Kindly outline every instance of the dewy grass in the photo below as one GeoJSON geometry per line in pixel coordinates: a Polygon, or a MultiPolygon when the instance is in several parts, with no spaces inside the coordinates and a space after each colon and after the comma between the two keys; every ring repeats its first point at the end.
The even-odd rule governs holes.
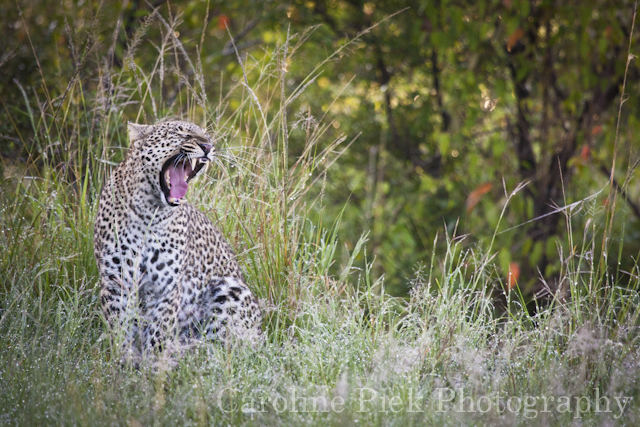
{"type": "MultiPolygon", "coordinates": [[[[299,425],[303,424],[426,425],[637,424],[640,376],[638,271],[607,281],[592,256],[599,229],[592,219],[589,244],[562,256],[565,268],[557,289],[530,315],[515,292],[504,291],[494,273],[491,251],[462,249],[453,236],[447,236],[445,258],[432,257],[429,266],[415,272],[410,300],[391,298],[384,293],[384,282],[372,280],[370,261],[362,272],[353,268],[355,258],[363,255],[365,235],[336,275],[329,274],[340,239],[337,222],[328,227],[310,222],[308,214],[319,207],[326,168],[345,139],[327,140],[325,123],[308,120],[302,156],[285,162],[279,147],[286,146],[286,119],[281,67],[286,46],[267,53],[262,60],[243,56],[246,80],[214,103],[195,93],[186,76],[178,76],[183,96],[168,103],[155,88],[163,78],[163,55],[154,71],[99,69],[108,79],[91,93],[77,74],[61,87],[47,81],[51,94],[65,94],[59,105],[23,106],[42,145],[25,165],[5,163],[0,195],[0,278],[0,423],[8,425],[299,425]],[[215,221],[235,247],[250,285],[259,297],[265,313],[265,344],[257,347],[206,345],[184,356],[176,368],[165,372],[121,366],[100,314],[97,273],[92,250],[92,227],[98,193],[109,169],[121,159],[127,145],[123,129],[131,107],[138,116],[175,115],[207,124],[220,141],[220,156],[206,178],[189,191],[189,199],[215,221]],[[504,309],[496,307],[495,293],[506,292],[504,309]]],[[[160,52],[183,52],[173,34],[174,24],[160,21],[160,52]]],[[[288,61],[295,61],[294,49],[288,49],[288,61]]]]}

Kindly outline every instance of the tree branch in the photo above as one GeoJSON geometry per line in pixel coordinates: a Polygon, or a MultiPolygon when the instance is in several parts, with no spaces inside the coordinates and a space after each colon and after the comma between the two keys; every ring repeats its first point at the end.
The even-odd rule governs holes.
{"type": "MultiPolygon", "coordinates": [[[[640,220],[640,206],[631,199],[628,193],[625,189],[621,187],[614,176],[612,180],[613,185],[616,189],[618,191],[622,194],[625,200],[632,210],[635,216],[640,220]]],[[[598,169],[606,178],[611,178],[611,171],[603,164],[601,164],[598,169]]]]}

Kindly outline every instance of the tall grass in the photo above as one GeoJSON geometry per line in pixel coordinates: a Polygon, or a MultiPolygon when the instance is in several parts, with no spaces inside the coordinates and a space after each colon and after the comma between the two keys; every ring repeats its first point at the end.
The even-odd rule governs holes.
{"type": "Polygon", "coordinates": [[[414,272],[410,300],[386,296],[383,280],[372,281],[372,260],[362,272],[353,268],[355,258],[364,256],[362,239],[342,265],[335,260],[338,224],[325,221],[321,215],[326,172],[346,146],[346,138],[328,139],[328,123],[309,117],[295,133],[287,112],[317,70],[290,93],[284,85],[284,68],[295,56],[297,43],[305,37],[292,35],[259,60],[238,54],[243,73],[237,84],[214,101],[209,98],[198,53],[191,59],[175,36],[176,24],[155,12],[137,31],[125,56],[127,67],[119,71],[96,59],[89,42],[82,57],[85,68],[97,63],[98,83],[75,72],[66,83],[46,82],[48,100],[34,107],[26,94],[23,108],[33,126],[28,164],[5,164],[0,203],[0,278],[0,423],[10,425],[128,425],[309,424],[419,425],[637,424],[640,370],[638,270],[614,278],[599,269],[594,247],[602,231],[601,218],[594,216],[583,240],[590,243],[561,256],[565,268],[554,289],[533,315],[525,309],[523,300],[494,274],[493,247],[462,249],[457,236],[446,236],[445,257],[432,259],[414,272]],[[92,228],[98,193],[107,174],[126,153],[125,120],[150,122],[170,115],[203,124],[219,141],[220,155],[205,179],[189,191],[189,201],[207,213],[236,248],[247,279],[265,311],[265,345],[255,347],[206,345],[185,356],[173,371],[123,368],[114,357],[99,308],[97,270],[93,259],[92,228]],[[155,25],[160,33],[158,62],[150,71],[136,65],[135,54],[148,29],[155,25]],[[165,60],[176,54],[186,61],[190,75],[167,76],[165,60]],[[289,138],[299,138],[304,148],[296,157],[289,153],[289,138]],[[164,99],[160,87],[174,77],[176,92],[164,99]],[[595,412],[602,395],[610,399],[610,412],[595,412]],[[541,397],[569,398],[569,408],[552,401],[544,406],[541,397]]]}

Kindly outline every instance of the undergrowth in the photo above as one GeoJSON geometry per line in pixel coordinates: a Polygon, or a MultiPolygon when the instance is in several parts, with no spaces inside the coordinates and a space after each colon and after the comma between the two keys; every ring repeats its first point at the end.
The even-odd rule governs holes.
{"type": "Polygon", "coordinates": [[[363,424],[503,425],[536,424],[637,425],[640,369],[638,271],[621,274],[607,272],[593,255],[610,218],[595,212],[579,249],[568,241],[569,253],[560,252],[564,272],[532,314],[511,284],[501,283],[494,269],[492,245],[463,249],[457,236],[446,236],[444,257],[434,256],[414,272],[410,299],[391,298],[384,292],[384,280],[372,280],[370,259],[363,270],[354,269],[355,259],[366,259],[364,235],[347,260],[336,261],[338,221],[324,221],[322,207],[326,173],[349,143],[346,136],[329,141],[322,117],[294,122],[286,114],[299,95],[318,75],[322,63],[292,92],[284,86],[285,67],[306,35],[291,35],[259,60],[238,54],[243,74],[231,91],[211,101],[202,79],[203,71],[197,53],[191,58],[174,35],[176,23],[154,12],[136,33],[125,56],[126,67],[118,71],[99,59],[98,47],[87,41],[80,66],[96,66],[100,79],[89,79],[80,69],[66,81],[45,82],[47,99],[40,104],[16,106],[12,114],[28,116],[34,134],[17,136],[33,149],[26,163],[4,161],[0,200],[0,379],[0,423],[8,425],[76,425],[363,424]],[[93,258],[92,227],[101,184],[126,152],[126,120],[150,123],[169,115],[204,125],[218,141],[219,157],[207,176],[191,189],[187,198],[218,225],[237,251],[248,282],[264,309],[265,344],[257,347],[207,345],[185,356],[173,371],[124,368],[114,356],[99,307],[98,272],[93,258]],[[157,25],[159,57],[155,68],[149,71],[136,66],[135,51],[150,25],[157,25]],[[187,64],[189,75],[164,70],[174,54],[187,64]],[[289,138],[303,140],[304,150],[293,158],[289,152],[289,138]],[[178,88],[171,100],[162,96],[167,80],[178,88]]]}

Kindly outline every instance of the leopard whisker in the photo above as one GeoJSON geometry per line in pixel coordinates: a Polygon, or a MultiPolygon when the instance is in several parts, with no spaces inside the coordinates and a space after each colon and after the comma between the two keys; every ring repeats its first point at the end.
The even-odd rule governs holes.
{"type": "Polygon", "coordinates": [[[232,150],[237,151],[241,153],[247,153],[251,150],[258,151],[267,151],[263,148],[258,147],[240,146],[228,146],[230,147],[225,147],[217,148],[216,151],[227,151],[232,150]]]}
{"type": "Polygon", "coordinates": [[[180,151],[174,160],[172,165],[174,168],[177,167],[178,163],[180,163],[186,155],[180,151]]]}
{"type": "MultiPolygon", "coordinates": [[[[254,178],[258,178],[258,175],[257,175],[248,168],[247,167],[228,158],[223,155],[224,156],[219,156],[225,158],[228,160],[240,169],[241,169],[246,173],[254,178]]],[[[216,164],[220,169],[227,170],[228,166],[224,164],[218,156],[214,156],[214,160],[216,164]]]]}
{"type": "MultiPolygon", "coordinates": [[[[233,157],[228,156],[223,154],[219,155],[233,165],[239,167],[237,168],[242,169],[254,177],[258,176],[247,167],[239,162],[233,157]]],[[[264,169],[257,165],[248,161],[246,162],[250,164],[264,173],[264,169]]]]}

